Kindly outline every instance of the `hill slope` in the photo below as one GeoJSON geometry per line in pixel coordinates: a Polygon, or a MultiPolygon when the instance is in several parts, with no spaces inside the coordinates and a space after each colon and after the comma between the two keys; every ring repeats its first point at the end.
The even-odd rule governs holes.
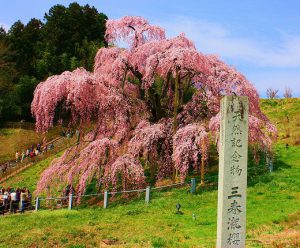
{"type": "MultiPolygon", "coordinates": [[[[14,159],[16,151],[25,151],[27,148],[42,142],[44,135],[39,133],[35,133],[34,126],[32,123],[32,129],[12,128],[0,128],[0,164],[5,161],[14,159]]],[[[48,132],[45,136],[47,140],[51,140],[59,135],[61,131],[61,127],[55,127],[48,132]]]]}
{"type": "MultiPolygon", "coordinates": [[[[198,188],[196,196],[189,194],[189,187],[165,191],[163,192],[153,192],[150,205],[145,206],[143,193],[138,199],[128,201],[123,199],[110,204],[108,209],[103,209],[101,203],[102,198],[97,200],[100,206],[86,207],[80,207],[72,211],[64,210],[57,210],[53,211],[45,210],[31,214],[7,216],[1,219],[0,232],[0,247],[6,247],[5,243],[11,246],[25,247],[105,247],[107,242],[113,243],[118,247],[214,247],[216,235],[217,192],[215,187],[198,188]],[[179,202],[182,206],[183,215],[175,215],[175,205],[179,202]],[[191,217],[195,213],[196,221],[191,217]]],[[[276,148],[276,156],[275,171],[271,174],[261,175],[249,182],[247,208],[247,247],[289,247],[300,247],[300,241],[300,146],[291,146],[285,149],[285,143],[294,141],[290,137],[296,137],[298,122],[292,122],[293,130],[288,138],[281,137],[276,148]]],[[[49,163],[50,159],[33,167],[6,182],[15,186],[29,182],[27,186],[34,190],[37,176],[49,163]]],[[[285,125],[281,124],[282,114],[276,109],[280,103],[274,106],[262,99],[262,107],[267,113],[271,120],[278,122],[280,136],[284,131],[285,125]]],[[[298,108],[299,99],[294,100],[297,106],[286,110],[293,120],[299,115],[298,108]]]]}
{"type": "Polygon", "coordinates": [[[27,169],[6,180],[5,182],[0,185],[6,188],[7,187],[12,187],[16,188],[20,187],[21,188],[25,187],[29,189],[32,192],[34,192],[36,188],[37,183],[40,178],[41,173],[47,168],[52,160],[56,157],[60,156],[62,154],[61,152],[56,155],[53,155],[41,161],[34,164],[27,169]]]}
{"type": "Polygon", "coordinates": [[[278,143],[282,143],[292,145],[300,145],[300,98],[293,98],[289,99],[277,99],[271,100],[267,99],[263,99],[260,101],[262,110],[276,126],[278,129],[278,134],[279,136],[278,143]]]}
{"type": "MultiPolygon", "coordinates": [[[[104,246],[103,240],[109,240],[116,243],[121,247],[214,247],[216,232],[217,191],[209,188],[200,188],[195,195],[188,194],[189,187],[179,189],[175,189],[164,192],[155,192],[152,196],[152,200],[149,206],[144,205],[143,194],[140,199],[133,200],[128,203],[112,203],[108,209],[104,209],[100,206],[81,208],[70,211],[66,210],[43,211],[31,214],[7,216],[1,219],[0,234],[0,247],[7,242],[11,245],[15,245],[19,247],[100,247],[104,246]],[[175,215],[175,206],[178,201],[182,206],[183,215],[175,215]],[[193,212],[197,216],[195,221],[192,217],[193,212]],[[12,235],[17,238],[11,239],[12,235]]],[[[285,230],[286,223],[290,223],[289,214],[299,211],[300,207],[300,147],[291,147],[286,151],[282,145],[278,149],[280,169],[270,175],[261,176],[255,185],[248,188],[247,216],[247,238],[248,247],[261,247],[261,242],[268,244],[272,240],[268,235],[285,230]]],[[[282,242],[278,238],[275,242],[282,242]]],[[[297,242],[293,238],[291,242],[297,242]]]]}

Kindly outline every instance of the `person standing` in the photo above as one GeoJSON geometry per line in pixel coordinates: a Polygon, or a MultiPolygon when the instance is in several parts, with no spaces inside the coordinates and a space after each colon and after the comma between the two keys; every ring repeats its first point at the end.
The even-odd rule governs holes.
{"type": "Polygon", "coordinates": [[[19,157],[20,155],[18,151],[17,151],[15,155],[16,160],[16,164],[19,160],[19,157]]]}
{"type": "Polygon", "coordinates": [[[10,212],[12,213],[16,213],[17,207],[16,208],[17,199],[17,195],[16,191],[13,190],[10,195],[10,212]]]}
{"type": "Polygon", "coordinates": [[[26,157],[29,157],[30,151],[29,147],[26,151],[26,157]]]}
{"type": "Polygon", "coordinates": [[[10,198],[9,200],[10,194],[10,188],[8,187],[6,191],[5,190],[3,195],[4,203],[4,211],[7,212],[9,207],[9,202],[10,198]]]}
{"type": "Polygon", "coordinates": [[[46,144],[43,148],[43,153],[47,152],[47,146],[46,144]]]}
{"type": "Polygon", "coordinates": [[[30,158],[32,158],[36,155],[35,154],[33,150],[32,151],[31,150],[29,154],[30,158]]]}
{"type": "Polygon", "coordinates": [[[22,189],[20,196],[21,205],[20,212],[23,213],[24,213],[27,201],[27,193],[25,189],[26,188],[22,189]]]}
{"type": "Polygon", "coordinates": [[[21,192],[20,188],[17,188],[16,193],[16,205],[15,206],[16,210],[15,210],[16,212],[19,206],[21,194],[21,192]]]}
{"type": "Polygon", "coordinates": [[[5,189],[3,187],[0,192],[0,214],[4,215],[5,211],[4,212],[5,207],[4,202],[4,193],[5,189]]]}
{"type": "Polygon", "coordinates": [[[37,149],[39,153],[43,152],[41,150],[41,144],[39,142],[37,145],[37,149]]]}
{"type": "Polygon", "coordinates": [[[21,161],[22,163],[25,157],[25,152],[23,150],[21,157],[21,161]]]}

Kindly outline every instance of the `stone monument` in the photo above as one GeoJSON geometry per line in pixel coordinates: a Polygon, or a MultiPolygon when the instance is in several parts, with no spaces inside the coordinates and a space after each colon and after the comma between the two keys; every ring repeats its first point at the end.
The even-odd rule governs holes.
{"type": "Polygon", "coordinates": [[[247,166],[248,144],[248,101],[247,97],[241,96],[224,96],[221,102],[220,138],[219,155],[219,171],[218,194],[218,211],[217,234],[217,248],[234,247],[245,247],[246,227],[246,201],[247,179],[247,166]]]}

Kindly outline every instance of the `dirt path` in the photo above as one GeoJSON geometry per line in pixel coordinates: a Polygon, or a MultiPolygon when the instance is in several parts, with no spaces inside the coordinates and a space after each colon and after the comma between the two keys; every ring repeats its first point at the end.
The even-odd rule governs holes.
{"type": "MultiPolygon", "coordinates": [[[[39,162],[48,157],[51,153],[52,152],[48,153],[46,157],[38,159],[37,161],[29,161],[29,163],[17,169],[6,175],[2,178],[0,180],[0,184],[3,183],[10,178],[23,171],[27,169],[33,165],[39,162]]],[[[51,144],[51,143],[56,145],[55,143],[59,141],[65,139],[62,137],[58,137],[46,143],[45,145],[51,144]]],[[[53,150],[57,152],[62,149],[55,149],[53,150]]]]}
{"type": "Polygon", "coordinates": [[[35,163],[31,162],[26,165],[22,167],[17,170],[12,172],[12,173],[8,175],[3,178],[0,179],[0,184],[4,182],[8,179],[25,170],[30,167],[35,163]]]}

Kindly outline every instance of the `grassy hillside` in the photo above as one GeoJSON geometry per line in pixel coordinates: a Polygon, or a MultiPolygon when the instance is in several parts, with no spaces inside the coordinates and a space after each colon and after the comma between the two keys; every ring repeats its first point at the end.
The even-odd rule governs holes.
{"type": "MultiPolygon", "coordinates": [[[[30,130],[18,128],[2,128],[0,131],[0,163],[7,160],[14,159],[16,151],[22,151],[26,149],[32,145],[35,145],[42,142],[44,135],[40,133],[36,133],[35,130],[30,130]]],[[[50,130],[46,135],[47,140],[51,140],[59,135],[61,130],[57,127],[50,130]]]]}
{"type": "MultiPolygon", "coordinates": [[[[288,143],[291,145],[300,144],[300,99],[295,98],[293,99],[279,99],[271,100],[261,99],[261,107],[263,111],[271,120],[278,127],[279,133],[279,143],[288,143]]],[[[32,145],[41,142],[44,136],[41,134],[37,133],[33,130],[29,130],[18,128],[2,128],[0,131],[0,163],[8,159],[14,159],[14,155],[17,150],[21,151],[32,145]]],[[[61,128],[57,127],[50,130],[46,135],[47,139],[49,140],[55,137],[60,134],[61,128]]]]}
{"type": "Polygon", "coordinates": [[[260,105],[263,111],[277,127],[279,136],[278,143],[282,143],[292,145],[300,145],[300,98],[293,98],[289,99],[278,99],[272,100],[266,99],[262,99],[260,105]]]}
{"type": "MultiPolygon", "coordinates": [[[[40,212],[21,215],[6,216],[1,218],[0,233],[0,247],[106,247],[109,242],[113,243],[117,247],[214,247],[216,236],[217,206],[217,192],[215,187],[198,188],[196,196],[189,194],[189,187],[162,192],[153,192],[150,205],[146,206],[144,202],[144,194],[138,199],[128,201],[123,199],[123,204],[117,201],[110,204],[108,209],[103,209],[99,198],[98,204],[87,208],[78,207],[71,211],[65,210],[41,210],[40,212]],[[182,206],[183,215],[175,215],[175,206],[178,201],[182,206]],[[196,214],[196,221],[191,217],[196,214]]],[[[270,119],[278,126],[279,134],[279,142],[275,147],[276,153],[275,171],[271,174],[261,175],[249,182],[247,208],[247,247],[300,247],[300,146],[297,146],[300,135],[299,129],[300,99],[290,99],[288,100],[261,100],[261,107],[270,119]],[[288,149],[284,148],[286,143],[290,145],[288,149]],[[285,124],[288,115],[289,122],[285,124]]],[[[33,191],[40,174],[48,165],[53,157],[41,162],[7,181],[5,185],[16,186],[27,186],[33,191]]]]}
{"type": "MultiPolygon", "coordinates": [[[[158,192],[153,194],[152,200],[149,206],[144,205],[143,197],[124,204],[111,204],[108,210],[98,206],[76,209],[71,211],[63,210],[47,211],[43,210],[37,213],[21,215],[8,216],[1,219],[0,234],[0,247],[7,243],[21,247],[104,247],[103,240],[118,243],[117,247],[214,247],[216,231],[217,190],[199,188],[196,195],[188,194],[189,187],[163,192],[158,192]],[[175,206],[178,201],[182,206],[183,215],[175,215],[175,206]],[[192,217],[193,212],[197,216],[195,221],[192,217]]],[[[274,236],[289,230],[299,230],[297,224],[290,228],[289,224],[299,220],[300,215],[289,215],[300,210],[300,147],[291,147],[287,150],[280,144],[277,148],[277,164],[280,168],[270,175],[261,175],[254,185],[248,188],[247,219],[247,238],[248,247],[262,247],[262,244],[272,244],[269,242],[284,242],[277,237],[274,241],[274,236]]],[[[32,180],[32,174],[22,174],[24,182],[32,180]]],[[[296,238],[300,238],[299,234],[288,242],[296,244],[296,238]]]]}
{"type": "Polygon", "coordinates": [[[31,192],[35,192],[36,186],[41,174],[49,165],[52,160],[56,157],[61,155],[63,153],[58,153],[57,155],[53,155],[35,164],[29,168],[16,175],[15,176],[8,179],[5,183],[1,184],[1,186],[6,187],[12,187],[16,188],[20,187],[21,188],[25,187],[29,189],[31,192]]]}

